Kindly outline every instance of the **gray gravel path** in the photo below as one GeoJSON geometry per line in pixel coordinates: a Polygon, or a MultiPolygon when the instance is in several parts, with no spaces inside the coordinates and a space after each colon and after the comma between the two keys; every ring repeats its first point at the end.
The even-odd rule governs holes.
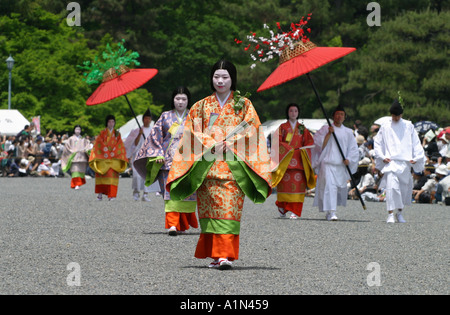
{"type": "Polygon", "coordinates": [[[177,294],[241,294],[245,295],[338,294],[449,294],[449,239],[450,207],[434,205],[414,205],[405,210],[406,224],[385,224],[386,215],[384,203],[368,203],[368,211],[363,211],[358,201],[349,201],[348,207],[338,209],[339,222],[326,222],[322,213],[312,206],[312,198],[306,198],[303,216],[300,220],[279,219],[274,205],[277,196],[271,196],[264,205],[256,205],[246,200],[241,229],[240,257],[231,271],[208,270],[209,260],[198,260],[193,257],[200,230],[190,230],[187,235],[170,237],[165,233],[163,203],[162,198],[154,196],[150,203],[132,201],[131,178],[120,179],[118,200],[112,202],[95,200],[93,179],[79,191],[69,190],[70,178],[57,178],[0,178],[0,294],[83,294],[177,294]]]}

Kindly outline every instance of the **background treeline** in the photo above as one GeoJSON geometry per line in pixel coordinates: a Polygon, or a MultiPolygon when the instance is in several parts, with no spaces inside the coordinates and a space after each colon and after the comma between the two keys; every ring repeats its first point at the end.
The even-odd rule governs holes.
{"type": "MultiPolygon", "coordinates": [[[[226,58],[238,66],[238,90],[253,93],[251,98],[262,120],[284,118],[284,108],[290,101],[302,105],[301,116],[305,118],[323,118],[312,90],[304,76],[286,84],[261,93],[256,93],[257,89],[277,66],[277,61],[259,63],[254,70],[249,69],[252,61],[243,46],[235,43],[234,38],[244,40],[250,32],[268,36],[262,25],[266,22],[272,30],[276,30],[276,22],[280,22],[284,30],[288,31],[291,22],[298,22],[302,16],[312,13],[310,39],[320,46],[341,46],[354,47],[359,50],[338,61],[314,71],[312,75],[326,108],[330,110],[340,103],[346,106],[349,116],[348,125],[358,118],[368,126],[377,118],[387,115],[390,105],[400,89],[407,106],[404,117],[413,121],[431,120],[445,126],[450,122],[449,84],[450,80],[450,0],[378,1],[381,7],[381,27],[369,27],[366,22],[368,1],[354,0],[224,0],[77,0],[81,7],[81,27],[69,27],[66,22],[68,1],[56,0],[0,0],[0,56],[4,61],[11,54],[16,61],[13,73],[12,107],[21,111],[27,118],[40,114],[43,128],[69,132],[74,124],[81,124],[89,134],[97,133],[103,126],[105,116],[111,112],[116,114],[119,126],[131,118],[126,101],[120,98],[98,106],[86,107],[85,101],[97,87],[86,85],[82,80],[82,73],[76,66],[87,60],[92,60],[104,51],[106,44],[125,39],[127,48],[140,53],[141,68],[158,68],[159,74],[140,89],[128,95],[137,113],[142,113],[150,106],[156,119],[161,112],[170,108],[171,91],[178,85],[187,85],[196,101],[210,94],[209,74],[211,66],[220,58],[226,58]]],[[[8,73],[5,62],[0,62],[0,108],[7,108],[8,88],[8,73]]]]}

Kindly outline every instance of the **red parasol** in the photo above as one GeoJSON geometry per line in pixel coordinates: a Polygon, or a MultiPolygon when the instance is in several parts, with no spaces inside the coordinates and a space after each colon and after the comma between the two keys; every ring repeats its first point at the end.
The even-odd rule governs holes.
{"type": "MultiPolygon", "coordinates": [[[[289,81],[306,74],[312,86],[322,110],[330,127],[331,125],[328,116],[315,86],[309,75],[310,72],[330,62],[343,57],[356,50],[355,48],[337,47],[318,47],[309,40],[301,40],[295,43],[293,49],[286,47],[280,56],[280,63],[276,70],[267,78],[257,91],[260,92],[282,84],[289,81]]],[[[342,157],[345,161],[344,155],[335,133],[332,134],[336,142],[342,157]]],[[[352,181],[353,187],[356,187],[356,183],[348,165],[347,169],[352,181]]],[[[357,188],[356,191],[365,211],[366,207],[357,188]]]]}
{"type": "Polygon", "coordinates": [[[280,64],[277,68],[265,81],[259,88],[257,92],[263,91],[282,84],[308,73],[330,62],[340,58],[356,50],[355,48],[337,47],[318,47],[310,41],[305,44],[302,42],[297,43],[297,47],[292,51],[288,48],[286,48],[280,58],[280,64]]]}
{"type": "Polygon", "coordinates": [[[158,69],[129,69],[123,66],[118,70],[119,74],[116,73],[115,69],[111,69],[105,72],[103,81],[102,83],[89,98],[86,102],[86,105],[90,106],[104,103],[118,97],[126,94],[140,87],[154,77],[158,73],[158,69]]]}
{"type": "MultiPolygon", "coordinates": [[[[124,95],[137,123],[139,128],[141,128],[139,122],[126,94],[140,87],[154,77],[158,73],[157,69],[130,69],[125,66],[121,65],[119,69],[112,68],[106,71],[103,76],[103,80],[101,84],[89,98],[85,103],[90,106],[104,103],[120,96],[124,95]]],[[[142,134],[144,138],[145,139],[144,133],[142,134]]]]}

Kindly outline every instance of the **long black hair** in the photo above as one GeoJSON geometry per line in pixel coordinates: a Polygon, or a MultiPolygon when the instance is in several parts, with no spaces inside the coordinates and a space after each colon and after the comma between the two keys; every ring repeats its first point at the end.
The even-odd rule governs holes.
{"type": "Polygon", "coordinates": [[[211,89],[215,92],[216,90],[212,81],[214,74],[217,70],[227,70],[229,74],[232,81],[231,88],[231,90],[236,91],[237,79],[237,72],[236,68],[233,63],[230,62],[226,60],[220,60],[212,67],[211,71],[210,78],[211,89]]]}
{"type": "Polygon", "coordinates": [[[292,107],[296,107],[298,110],[298,115],[296,119],[298,120],[298,119],[300,115],[300,110],[299,105],[298,105],[295,103],[291,103],[287,105],[285,113],[286,113],[286,119],[289,120],[289,109],[292,107]]]}
{"type": "Polygon", "coordinates": [[[115,116],[113,115],[108,115],[107,117],[106,115],[105,123],[105,127],[107,127],[109,119],[110,120],[114,120],[116,122],[115,116]]]}
{"type": "Polygon", "coordinates": [[[174,101],[175,96],[179,94],[184,94],[187,96],[188,100],[187,108],[189,109],[191,104],[191,94],[187,87],[183,86],[179,86],[173,91],[171,101],[171,108],[173,109],[175,108],[174,101]]]}

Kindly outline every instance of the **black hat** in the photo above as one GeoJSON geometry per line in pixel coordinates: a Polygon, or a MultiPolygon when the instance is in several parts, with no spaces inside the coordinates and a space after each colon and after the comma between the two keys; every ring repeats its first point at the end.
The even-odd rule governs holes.
{"type": "Polygon", "coordinates": [[[332,117],[333,117],[336,112],[339,111],[343,111],[346,115],[346,112],[343,106],[341,104],[337,106],[333,112],[332,117]]]}
{"type": "Polygon", "coordinates": [[[152,115],[150,109],[148,108],[146,112],[143,114],[143,118],[146,117],[152,117],[152,115]]]}
{"type": "Polygon", "coordinates": [[[210,79],[211,89],[214,91],[216,91],[212,82],[212,79],[216,70],[227,70],[231,78],[232,82],[231,86],[231,90],[236,91],[237,77],[237,71],[235,66],[231,62],[224,60],[219,60],[213,67],[211,71],[210,79]]]}
{"type": "Polygon", "coordinates": [[[403,114],[403,108],[400,102],[396,99],[393,103],[390,109],[390,113],[394,115],[399,116],[402,114],[403,114]]]}
{"type": "Polygon", "coordinates": [[[191,108],[190,107],[191,94],[187,87],[183,86],[179,86],[173,91],[172,96],[172,101],[171,108],[173,109],[175,108],[174,101],[175,96],[179,94],[184,94],[186,95],[188,99],[188,103],[187,108],[191,108]]]}

